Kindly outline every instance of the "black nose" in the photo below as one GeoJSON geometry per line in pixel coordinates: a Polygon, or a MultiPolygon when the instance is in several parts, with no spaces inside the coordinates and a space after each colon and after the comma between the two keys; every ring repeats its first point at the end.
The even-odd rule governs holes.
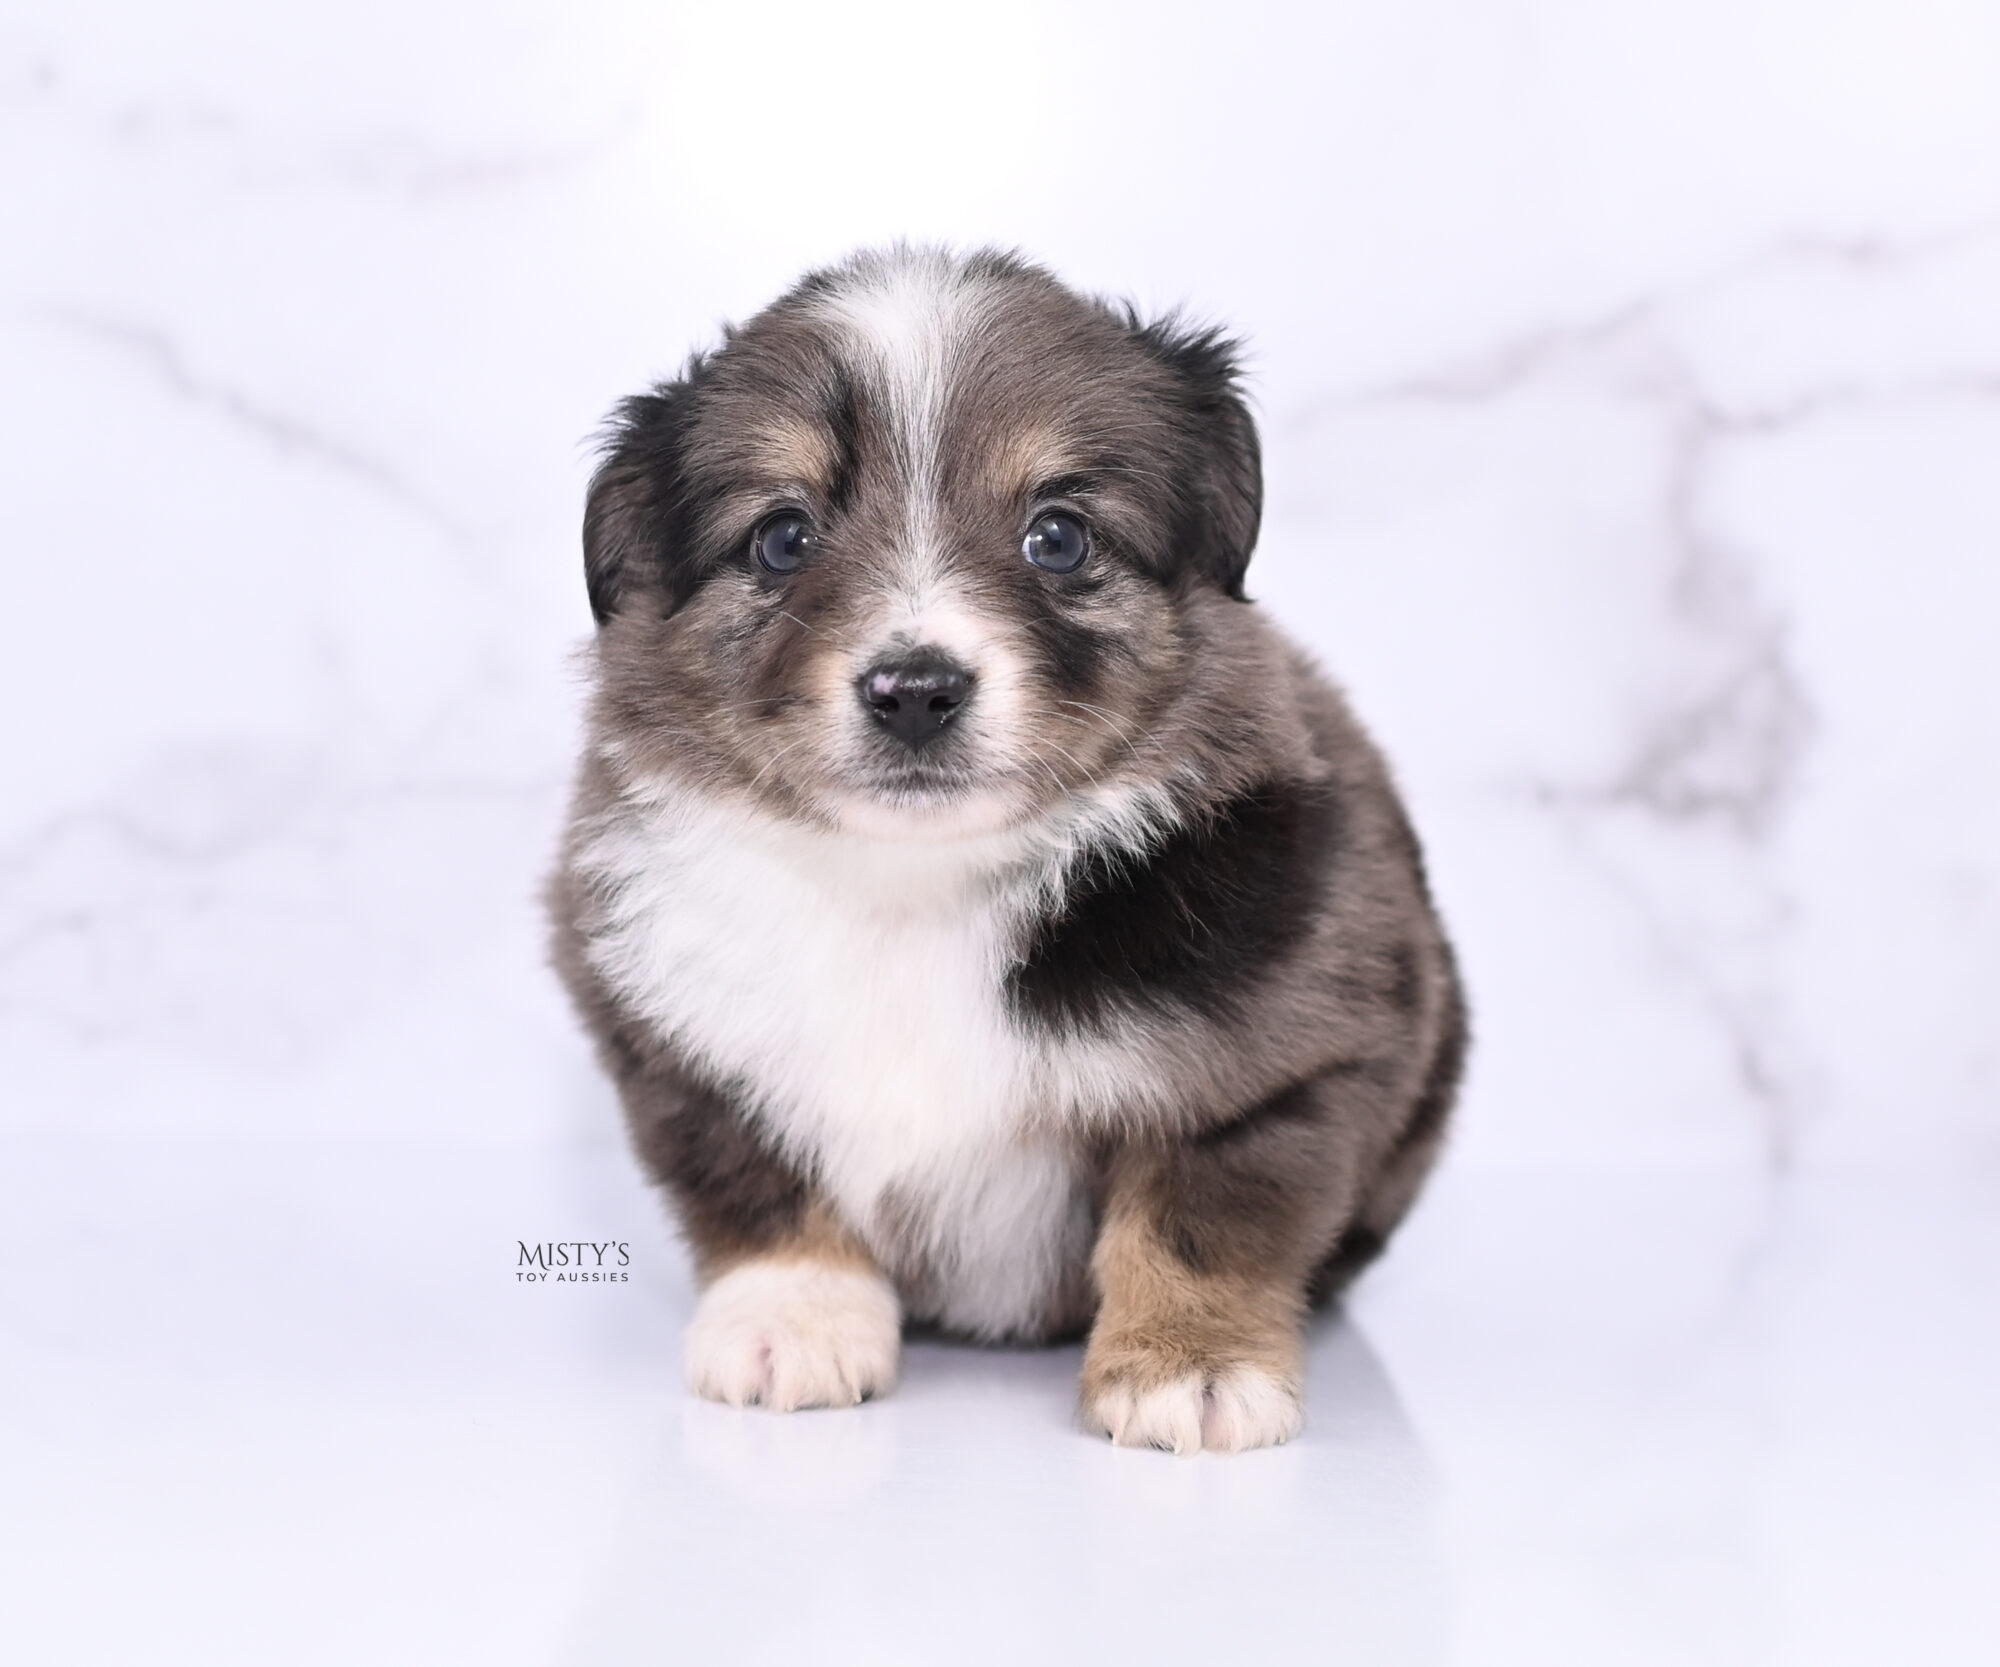
{"type": "Polygon", "coordinates": [[[923,748],[951,723],[970,695],[972,678],[964,669],[942,654],[921,651],[903,658],[878,663],[862,675],[858,685],[861,698],[877,721],[914,751],[923,748]]]}

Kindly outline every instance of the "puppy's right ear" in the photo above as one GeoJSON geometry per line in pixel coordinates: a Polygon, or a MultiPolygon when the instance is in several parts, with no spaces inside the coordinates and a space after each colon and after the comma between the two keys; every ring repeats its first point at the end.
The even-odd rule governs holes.
{"type": "Polygon", "coordinates": [[[701,365],[695,361],[681,380],[657,385],[651,393],[622,400],[605,426],[602,458],[589,486],[583,526],[585,576],[591,610],[600,627],[632,597],[658,586],[666,591],[669,613],[685,597],[675,580],[686,494],[683,472],[684,439],[691,419],[692,383],[701,365]]]}

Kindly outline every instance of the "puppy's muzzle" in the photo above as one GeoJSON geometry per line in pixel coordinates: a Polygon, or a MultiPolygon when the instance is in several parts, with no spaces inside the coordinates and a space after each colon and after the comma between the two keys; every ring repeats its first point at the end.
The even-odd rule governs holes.
{"type": "Polygon", "coordinates": [[[879,662],[863,673],[857,684],[858,694],[876,722],[914,751],[920,751],[953,724],[972,693],[972,675],[950,657],[935,649],[918,649],[896,658],[879,662]]]}

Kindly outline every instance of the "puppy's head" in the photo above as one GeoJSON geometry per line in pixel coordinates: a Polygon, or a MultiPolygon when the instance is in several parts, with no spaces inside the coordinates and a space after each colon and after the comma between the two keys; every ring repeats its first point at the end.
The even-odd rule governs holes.
{"type": "Polygon", "coordinates": [[[1013,257],[902,250],[861,256],[807,279],[670,382],[621,406],[590,492],[584,531],[586,575],[601,642],[603,716],[627,762],[750,792],[780,813],[891,836],[974,832],[1014,823],[1107,776],[1141,740],[1187,674],[1188,610],[1240,595],[1261,509],[1259,450],[1227,341],[1087,301],[1013,257]]]}

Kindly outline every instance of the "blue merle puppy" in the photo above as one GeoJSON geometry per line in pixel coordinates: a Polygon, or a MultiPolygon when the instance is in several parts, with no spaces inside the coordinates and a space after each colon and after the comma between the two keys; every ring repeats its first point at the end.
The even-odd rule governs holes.
{"type": "Polygon", "coordinates": [[[1301,1329],[1310,1304],[1378,1250],[1410,1206],[1444,1134],[1465,1050],[1464,1003],[1411,829],[1380,758],[1336,692],[1243,591],[1261,510],[1260,448],[1226,339],[1081,297],[1014,256],[895,248],[814,273],[670,382],[621,405],[588,497],[583,552],[596,632],[587,748],[552,900],[557,964],[620,1092],[638,1153],[675,1202],[703,1287],[685,1345],[688,1382],[705,1397],[781,1410],[852,1403],[892,1388],[906,1321],[985,1341],[1086,1337],[1083,1419],[1118,1444],[1231,1451],[1284,1441],[1301,1427],[1301,1329]]]}

